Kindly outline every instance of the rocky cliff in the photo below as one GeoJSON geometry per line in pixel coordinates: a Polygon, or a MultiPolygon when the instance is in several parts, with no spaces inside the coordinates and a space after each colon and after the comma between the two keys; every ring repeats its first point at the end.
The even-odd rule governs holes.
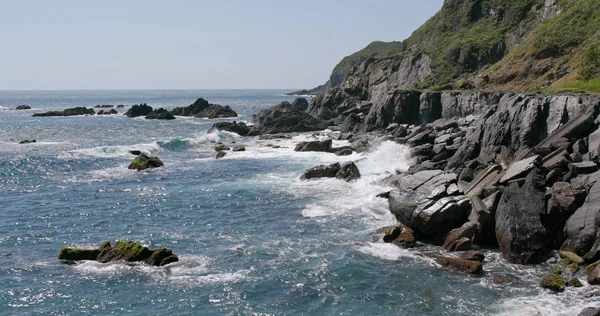
{"type": "Polygon", "coordinates": [[[502,90],[507,91],[533,92],[545,89],[560,91],[567,90],[600,91],[600,43],[599,39],[600,13],[600,0],[517,0],[509,1],[487,0],[446,0],[438,12],[404,41],[388,43],[374,42],[362,50],[343,59],[334,69],[329,81],[314,92],[323,92],[325,88],[331,88],[330,95],[348,94],[354,98],[359,91],[363,99],[379,100],[382,94],[391,93],[399,89],[441,90],[456,89],[502,90]]]}

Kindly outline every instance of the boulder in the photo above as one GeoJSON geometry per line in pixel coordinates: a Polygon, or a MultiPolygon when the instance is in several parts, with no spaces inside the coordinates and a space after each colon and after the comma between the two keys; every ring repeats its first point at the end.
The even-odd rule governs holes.
{"type": "Polygon", "coordinates": [[[164,166],[163,162],[157,157],[152,156],[148,156],[142,153],[140,153],[132,162],[128,167],[128,169],[138,170],[139,171],[152,168],[156,168],[164,166]]]}
{"type": "Polygon", "coordinates": [[[33,114],[33,117],[37,117],[58,116],[68,116],[89,115],[94,115],[95,113],[94,109],[90,109],[83,107],[75,107],[77,108],[72,108],[66,109],[62,111],[51,111],[43,113],[37,113],[33,114]]]}
{"type": "Polygon", "coordinates": [[[130,150],[129,153],[133,155],[137,156],[141,154],[141,151],[137,150],[130,150]]]}
{"type": "Polygon", "coordinates": [[[598,170],[598,166],[594,162],[590,161],[587,161],[583,162],[577,162],[569,163],[568,166],[569,172],[574,176],[576,176],[582,174],[588,174],[593,173],[598,170]]]}
{"type": "Polygon", "coordinates": [[[315,178],[320,178],[324,177],[331,178],[335,177],[341,167],[340,163],[336,163],[329,165],[320,165],[309,169],[305,171],[301,178],[301,179],[305,180],[315,178]]]}
{"type": "Polygon", "coordinates": [[[482,267],[482,263],[477,261],[464,260],[462,259],[444,256],[431,253],[424,253],[422,254],[433,259],[437,263],[444,267],[448,267],[464,273],[471,274],[481,274],[483,271],[482,267]]]}
{"type": "Polygon", "coordinates": [[[144,117],[147,119],[154,119],[167,120],[171,120],[175,119],[175,116],[163,108],[160,108],[153,111],[144,117]]]}
{"type": "Polygon", "coordinates": [[[416,240],[414,236],[414,231],[408,227],[401,224],[397,226],[385,227],[376,231],[379,233],[384,233],[383,241],[387,243],[392,243],[400,247],[405,248],[411,248],[415,246],[416,240]]]}
{"type": "Polygon", "coordinates": [[[346,181],[352,181],[360,178],[362,176],[361,175],[358,168],[354,163],[355,162],[347,162],[343,164],[342,164],[339,171],[336,173],[335,177],[339,179],[342,179],[346,181]]]}
{"type": "Polygon", "coordinates": [[[219,150],[216,155],[215,158],[218,159],[225,157],[227,153],[225,151],[221,150],[219,150]]]}
{"type": "Polygon", "coordinates": [[[317,141],[301,142],[296,145],[294,150],[296,151],[303,152],[313,151],[314,152],[330,152],[332,148],[332,140],[330,139],[329,139],[321,141],[317,141]]]}
{"type": "Polygon", "coordinates": [[[511,180],[515,179],[520,178],[528,174],[534,167],[540,163],[540,156],[534,156],[529,158],[514,162],[509,167],[504,176],[500,179],[500,183],[505,183],[511,180]]]}
{"type": "Polygon", "coordinates": [[[580,256],[584,256],[588,255],[589,260],[600,259],[600,258],[594,258],[598,252],[597,241],[599,239],[600,215],[600,183],[596,182],[592,186],[584,203],[567,221],[564,230],[565,240],[561,247],[561,250],[571,251],[580,256]]]}
{"type": "Polygon", "coordinates": [[[94,108],[112,108],[115,106],[113,105],[104,104],[102,105],[95,105],[94,108]]]}
{"type": "Polygon", "coordinates": [[[31,106],[27,105],[20,105],[16,107],[15,110],[27,110],[31,109],[31,106]]]}
{"type": "Polygon", "coordinates": [[[67,247],[62,247],[59,253],[59,259],[69,261],[94,260],[104,263],[117,261],[136,262],[144,262],[151,265],[157,266],[161,266],[178,261],[178,257],[174,254],[170,248],[150,249],[142,244],[131,241],[118,241],[113,247],[108,240],[98,248],[94,249],[82,249],[67,247]]]}
{"type": "Polygon", "coordinates": [[[576,277],[572,277],[567,283],[567,286],[571,287],[575,287],[578,288],[583,287],[583,285],[580,280],[576,277]]]}
{"type": "Polygon", "coordinates": [[[233,149],[234,152],[238,152],[245,151],[246,149],[245,145],[241,144],[243,145],[238,145],[235,147],[233,149]]]}
{"type": "Polygon", "coordinates": [[[579,316],[600,316],[600,307],[586,307],[577,315],[579,316]]]}
{"type": "Polygon", "coordinates": [[[497,241],[502,253],[503,257],[512,263],[533,264],[542,262],[547,252],[546,244],[547,238],[546,228],[542,224],[540,216],[545,214],[545,177],[540,170],[536,168],[528,175],[522,188],[515,183],[510,184],[503,192],[495,217],[495,228],[497,241]]]}
{"type": "Polygon", "coordinates": [[[356,165],[352,162],[347,162],[340,166],[340,163],[336,163],[329,165],[320,165],[309,169],[305,171],[301,178],[302,180],[306,180],[314,178],[321,178],[325,177],[330,178],[336,178],[341,179],[347,181],[352,181],[360,178],[360,173],[356,165]]]}
{"type": "Polygon", "coordinates": [[[256,125],[251,129],[258,134],[272,134],[279,133],[300,132],[317,131],[326,129],[327,125],[326,121],[312,116],[306,112],[306,105],[308,102],[304,99],[300,98],[291,103],[285,101],[271,108],[263,110],[252,116],[252,120],[256,125]]]}
{"type": "Polygon", "coordinates": [[[585,262],[584,261],[581,257],[576,254],[572,252],[562,250],[560,251],[559,252],[559,256],[565,263],[569,264],[574,263],[578,265],[582,264],[585,262]]]}
{"type": "Polygon", "coordinates": [[[23,140],[18,143],[20,144],[25,144],[36,143],[36,140],[34,139],[30,140],[23,140]]]}
{"type": "Polygon", "coordinates": [[[244,124],[246,123],[233,121],[234,122],[220,122],[213,124],[213,125],[209,131],[210,132],[215,129],[217,130],[221,130],[230,132],[235,133],[241,136],[252,136],[254,135],[249,135],[250,133],[251,128],[244,124]]]}
{"type": "Polygon", "coordinates": [[[542,278],[539,283],[542,288],[550,289],[551,290],[557,292],[562,292],[564,291],[567,284],[565,280],[563,279],[561,275],[561,271],[557,269],[554,269],[553,271],[542,278]]]}
{"type": "Polygon", "coordinates": [[[472,241],[477,231],[477,224],[473,222],[467,222],[459,228],[454,229],[449,232],[442,246],[443,249],[451,251],[468,250],[472,249],[472,241]]]}
{"type": "Polygon", "coordinates": [[[224,144],[217,144],[214,149],[216,150],[214,151],[229,151],[230,149],[231,148],[224,144]]]}
{"type": "Polygon", "coordinates": [[[590,269],[586,268],[587,280],[589,284],[594,285],[600,285],[600,264],[596,264],[594,268],[592,269],[590,269]]]}
{"type": "Polygon", "coordinates": [[[492,277],[492,283],[496,285],[499,285],[508,283],[512,282],[512,278],[509,275],[505,274],[494,274],[492,277]]]}
{"type": "Polygon", "coordinates": [[[465,260],[483,262],[485,258],[484,254],[478,251],[468,250],[470,251],[459,251],[454,253],[454,254],[457,258],[465,260]]]}
{"type": "Polygon", "coordinates": [[[352,154],[353,152],[352,148],[348,146],[344,146],[346,147],[331,148],[330,152],[331,152],[338,156],[347,156],[352,154]]]}
{"type": "Polygon", "coordinates": [[[118,114],[118,112],[114,109],[112,109],[107,111],[103,110],[101,110],[96,114],[101,115],[111,115],[118,114]]]}
{"type": "Polygon", "coordinates": [[[153,110],[153,108],[145,103],[142,104],[134,105],[123,115],[130,117],[136,117],[149,115],[153,110]]]}
{"type": "Polygon", "coordinates": [[[212,119],[217,118],[238,117],[237,113],[231,109],[229,105],[223,106],[209,103],[208,101],[202,98],[198,98],[194,103],[186,107],[177,107],[172,110],[171,114],[178,116],[190,116],[204,118],[208,118],[212,119]]]}

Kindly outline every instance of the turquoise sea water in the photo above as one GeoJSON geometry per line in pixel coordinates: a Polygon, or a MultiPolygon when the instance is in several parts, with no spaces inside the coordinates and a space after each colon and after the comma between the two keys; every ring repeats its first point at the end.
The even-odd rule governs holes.
{"type": "Polygon", "coordinates": [[[396,223],[384,200],[374,196],[388,189],[374,183],[387,173],[409,167],[409,148],[390,142],[379,142],[370,152],[341,158],[329,153],[294,153],[293,144],[312,137],[311,133],[289,140],[261,141],[224,132],[206,133],[215,120],[179,117],[173,121],[134,120],[123,116],[32,117],[32,113],[99,104],[133,104],[144,102],[154,107],[186,106],[202,96],[213,103],[230,104],[243,121],[259,110],[290,98],[275,90],[151,90],[143,91],[0,91],[0,172],[0,315],[47,314],[82,314],[293,315],[517,315],[537,311],[542,314],[575,315],[585,306],[598,305],[588,286],[556,295],[538,289],[536,283],[550,266],[527,267],[505,264],[498,254],[488,250],[484,277],[471,277],[448,271],[410,251],[372,241],[375,229],[396,223]],[[180,262],[159,268],[138,264],[63,263],[56,259],[60,246],[96,246],[105,241],[132,239],[153,247],[169,247],[180,256],[180,262]],[[364,178],[352,184],[333,179],[300,182],[301,171],[316,164],[355,160],[364,178]],[[126,170],[133,157],[127,150],[138,149],[161,157],[166,167],[144,172],[126,170]],[[213,159],[216,142],[246,144],[247,152],[230,153],[222,160],[213,159]],[[491,276],[497,272],[509,273],[515,281],[507,285],[492,285],[491,276]],[[34,109],[22,111],[6,110],[21,104],[30,104],[34,109]],[[18,145],[23,139],[37,139],[36,144],[18,145]],[[264,146],[271,143],[283,147],[278,149],[264,146]]]}

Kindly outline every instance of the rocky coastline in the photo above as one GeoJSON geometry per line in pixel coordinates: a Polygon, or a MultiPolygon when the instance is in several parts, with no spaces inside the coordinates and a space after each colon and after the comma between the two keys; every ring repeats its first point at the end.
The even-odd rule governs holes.
{"type": "MultiPolygon", "coordinates": [[[[554,270],[540,281],[540,286],[559,292],[566,286],[577,286],[583,278],[591,285],[600,284],[600,210],[597,206],[600,172],[597,167],[600,148],[599,126],[600,96],[563,96],[532,94],[472,92],[424,92],[411,90],[394,92],[386,102],[359,101],[345,98],[333,100],[329,94],[314,98],[307,106],[302,98],[292,103],[286,102],[255,115],[255,125],[252,129],[261,134],[315,131],[327,128],[341,132],[339,137],[351,141],[382,138],[410,146],[414,163],[408,172],[391,175],[384,181],[394,189],[379,196],[388,199],[390,212],[398,219],[398,226],[381,228],[377,233],[381,241],[412,248],[418,243],[441,246],[437,253],[423,252],[439,264],[472,274],[482,274],[485,263],[477,249],[497,249],[508,263],[525,264],[552,263],[554,270]],[[278,117],[270,122],[263,118],[278,117]]],[[[340,164],[308,169],[302,178],[308,179],[314,175],[335,177],[340,164]]]]}

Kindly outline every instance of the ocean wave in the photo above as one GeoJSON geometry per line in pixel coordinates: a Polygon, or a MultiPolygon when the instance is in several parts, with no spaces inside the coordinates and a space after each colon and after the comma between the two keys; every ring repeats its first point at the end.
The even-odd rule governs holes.
{"type": "Polygon", "coordinates": [[[132,156],[129,151],[134,150],[138,150],[148,155],[165,150],[170,151],[183,151],[200,147],[205,144],[210,143],[214,143],[225,140],[238,138],[240,136],[233,133],[222,131],[216,131],[211,133],[203,133],[195,137],[183,138],[176,138],[165,140],[159,140],[149,143],[144,143],[129,145],[108,145],[68,151],[59,154],[58,158],[66,159],[94,157],[97,158],[131,158],[132,156]]]}

